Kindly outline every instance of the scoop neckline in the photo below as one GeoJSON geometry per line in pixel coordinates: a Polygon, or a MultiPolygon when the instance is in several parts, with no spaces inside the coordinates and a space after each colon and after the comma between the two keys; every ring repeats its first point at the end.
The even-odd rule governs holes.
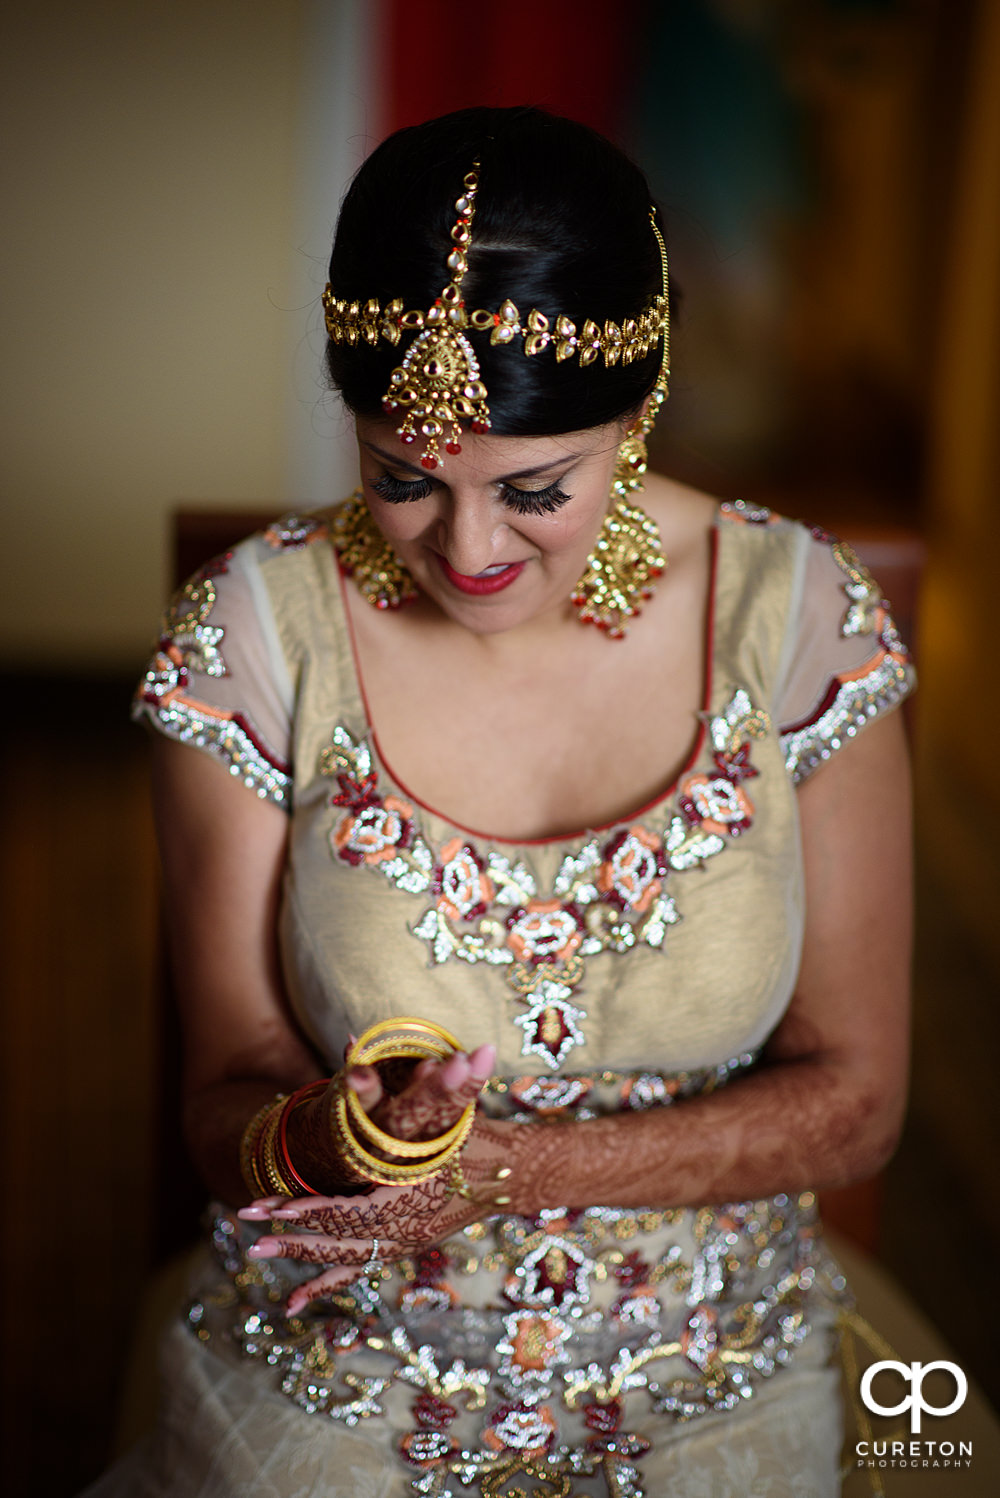
{"type": "Polygon", "coordinates": [[[367,741],[379,767],[393,787],[422,810],[453,831],[493,846],[543,848],[579,843],[594,835],[600,835],[631,824],[647,816],[674,796],[682,780],[697,765],[705,744],[714,683],[714,643],[718,593],[720,525],[721,505],[716,508],[710,532],[709,580],[704,628],[704,668],[701,705],[698,711],[699,727],[689,754],[667,787],[640,807],[610,821],[551,836],[521,839],[510,838],[467,826],[444,813],[412,791],[392,767],[381,746],[365,687],[347,595],[349,577],[342,569],[331,536],[330,551],[338,579],[340,603],[347,631],[353,680],[364,717],[367,741]]]}

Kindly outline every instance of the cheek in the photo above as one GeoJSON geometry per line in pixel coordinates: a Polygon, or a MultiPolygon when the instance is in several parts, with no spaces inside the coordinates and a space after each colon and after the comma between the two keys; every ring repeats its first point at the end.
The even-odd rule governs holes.
{"type": "Polygon", "coordinates": [[[373,518],[381,531],[390,540],[404,542],[418,534],[417,517],[415,513],[420,501],[392,506],[384,503],[371,506],[373,518]]]}
{"type": "Polygon", "coordinates": [[[432,499],[424,498],[391,505],[364,485],[365,498],[374,522],[388,541],[403,544],[418,538],[432,518],[432,499]]]}
{"type": "Polygon", "coordinates": [[[603,501],[577,505],[572,504],[556,514],[542,519],[534,519],[530,533],[524,524],[520,527],[542,550],[554,555],[589,551],[595,540],[605,514],[606,507],[603,501]]]}

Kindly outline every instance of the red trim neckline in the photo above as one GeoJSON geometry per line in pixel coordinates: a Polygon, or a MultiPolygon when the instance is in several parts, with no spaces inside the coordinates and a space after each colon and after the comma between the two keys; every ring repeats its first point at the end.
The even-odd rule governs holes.
{"type": "Polygon", "coordinates": [[[446,815],[413,792],[393,770],[382,749],[374,724],[362,673],[353,623],[347,596],[346,578],[335,552],[334,557],[340,588],[342,606],[347,626],[354,674],[365,717],[368,739],[382,769],[395,788],[422,809],[455,831],[489,844],[519,847],[540,847],[585,840],[589,835],[601,834],[633,822],[646,815],[674,795],[682,778],[693,768],[701,755],[707,733],[714,673],[714,640],[717,597],[719,531],[718,512],[710,534],[711,548],[707,614],[705,628],[705,657],[700,725],[691,752],[667,788],[634,811],[608,822],[555,836],[521,839],[500,836],[467,826],[446,815]]]}

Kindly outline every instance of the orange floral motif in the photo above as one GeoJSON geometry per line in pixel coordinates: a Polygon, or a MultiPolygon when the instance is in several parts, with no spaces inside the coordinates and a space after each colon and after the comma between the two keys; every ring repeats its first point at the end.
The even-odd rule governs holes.
{"type": "Polygon", "coordinates": [[[484,914],[494,897],[494,885],[486,872],[484,864],[470,844],[457,837],[442,846],[439,856],[440,861],[434,871],[433,888],[438,898],[438,907],[446,917],[452,920],[473,920],[484,914]]]}
{"type": "Polygon", "coordinates": [[[518,1317],[516,1329],[511,1339],[512,1353],[511,1361],[517,1369],[524,1372],[529,1370],[539,1372],[546,1370],[559,1356],[566,1334],[565,1324],[557,1318],[538,1314],[525,1314],[518,1317]]]}
{"type": "Polygon", "coordinates": [[[548,900],[532,900],[512,913],[508,922],[508,944],[520,961],[534,964],[564,962],[575,953],[583,938],[581,923],[574,911],[556,899],[548,900]]]}
{"type": "Polygon", "coordinates": [[[396,857],[400,849],[408,847],[414,836],[412,807],[400,799],[390,795],[380,801],[376,799],[355,813],[349,812],[340,818],[331,835],[331,841],[339,856],[350,864],[375,864],[396,857]]]}
{"type": "Polygon", "coordinates": [[[680,788],[679,807],[689,821],[699,824],[705,831],[719,835],[735,836],[750,827],[755,808],[742,786],[726,775],[695,774],[686,778],[680,788]]]}
{"type": "Polygon", "coordinates": [[[400,1450],[405,1459],[413,1465],[425,1469],[432,1468],[445,1461],[457,1451],[458,1443],[443,1431],[424,1428],[405,1435],[400,1442],[400,1450]]]}
{"type": "Polygon", "coordinates": [[[547,1405],[530,1406],[521,1403],[503,1405],[494,1414],[490,1425],[483,1433],[483,1444],[495,1451],[514,1450],[527,1457],[542,1455],[553,1444],[558,1428],[554,1415],[547,1405]]]}
{"type": "Polygon", "coordinates": [[[641,913],[646,911],[662,890],[662,879],[666,872],[660,839],[637,823],[621,833],[604,848],[602,865],[596,880],[597,887],[608,901],[621,909],[641,913]]]}

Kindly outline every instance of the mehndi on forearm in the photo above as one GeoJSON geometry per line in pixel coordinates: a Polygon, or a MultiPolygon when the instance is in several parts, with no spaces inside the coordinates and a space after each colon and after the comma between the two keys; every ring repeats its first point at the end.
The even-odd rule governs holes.
{"type": "Polygon", "coordinates": [[[757,1198],[788,1191],[841,1185],[874,1174],[891,1154],[898,1134],[898,1119],[877,1095],[847,1084],[836,1070],[822,1063],[796,1062],[774,1065],[713,1095],[634,1113],[583,1121],[509,1126],[507,1145],[513,1170],[508,1186],[513,1211],[526,1215],[557,1206],[581,1208],[593,1205],[674,1207],[757,1198]]]}

